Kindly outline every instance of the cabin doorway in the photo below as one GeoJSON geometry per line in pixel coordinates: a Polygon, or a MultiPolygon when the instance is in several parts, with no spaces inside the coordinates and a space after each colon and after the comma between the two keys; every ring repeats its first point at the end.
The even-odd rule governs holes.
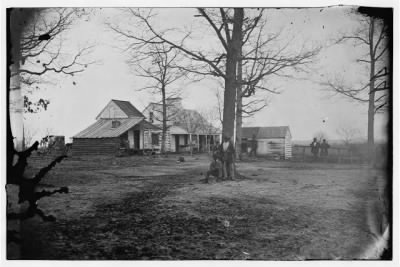
{"type": "Polygon", "coordinates": [[[179,145],[180,147],[179,140],[179,135],[175,135],[175,151],[178,152],[179,152],[179,145]]]}
{"type": "Polygon", "coordinates": [[[139,150],[140,148],[140,130],[134,130],[134,149],[135,149],[139,150]]]}

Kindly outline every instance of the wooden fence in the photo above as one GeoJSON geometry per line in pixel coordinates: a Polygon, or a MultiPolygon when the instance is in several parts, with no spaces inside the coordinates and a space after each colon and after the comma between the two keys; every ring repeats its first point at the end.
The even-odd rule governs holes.
{"type": "MultiPolygon", "coordinates": [[[[365,149],[356,149],[353,147],[348,148],[346,147],[330,147],[328,150],[328,157],[321,157],[319,154],[317,160],[320,161],[339,163],[363,163],[367,161],[367,153],[363,153],[365,149]]],[[[309,161],[315,161],[314,155],[311,152],[311,147],[304,145],[294,145],[292,148],[292,160],[309,161]]]]}

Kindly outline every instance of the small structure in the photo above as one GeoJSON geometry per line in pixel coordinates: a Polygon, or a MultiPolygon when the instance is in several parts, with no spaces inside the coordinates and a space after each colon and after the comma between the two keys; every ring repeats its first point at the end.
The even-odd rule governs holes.
{"type": "Polygon", "coordinates": [[[42,154],[53,153],[59,154],[63,154],[64,153],[66,148],[65,143],[65,136],[57,135],[49,135],[43,138],[42,138],[39,144],[38,154],[42,154]]]}
{"type": "Polygon", "coordinates": [[[121,150],[129,150],[140,151],[145,149],[145,131],[154,130],[159,130],[156,126],[146,121],[144,115],[133,106],[129,101],[111,100],[96,118],[96,122],[74,136],[73,139],[72,151],[73,155],[95,155],[108,154],[117,155],[121,150]]]}
{"type": "MultiPolygon", "coordinates": [[[[198,111],[189,109],[184,109],[182,105],[180,97],[166,99],[167,120],[166,145],[166,152],[189,152],[191,148],[195,151],[202,152],[210,151],[212,146],[219,143],[220,136],[220,132],[207,121],[198,111]]],[[[161,149],[162,136],[162,103],[150,103],[143,111],[143,113],[149,121],[155,124],[160,130],[156,131],[152,130],[145,133],[148,141],[145,144],[145,148],[159,150],[161,149]]]]}
{"type": "Polygon", "coordinates": [[[65,136],[62,136],[59,135],[55,136],[50,136],[50,137],[49,141],[48,146],[51,150],[56,152],[57,153],[61,153],[65,151],[65,136]]]}
{"type": "Polygon", "coordinates": [[[284,159],[288,159],[292,157],[292,137],[288,126],[280,126],[276,127],[242,127],[242,150],[249,152],[251,148],[251,142],[255,139],[257,143],[257,155],[262,156],[268,156],[279,157],[284,159]]]}

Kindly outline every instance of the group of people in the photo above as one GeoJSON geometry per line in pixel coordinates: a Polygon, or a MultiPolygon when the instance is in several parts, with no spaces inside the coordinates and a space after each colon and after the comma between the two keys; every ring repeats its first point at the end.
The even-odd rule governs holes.
{"type": "Polygon", "coordinates": [[[316,138],[315,137],[310,145],[311,149],[311,153],[312,153],[315,160],[319,158],[319,157],[324,158],[326,158],[328,155],[328,150],[330,146],[326,141],[326,139],[323,139],[322,143],[316,140],[318,139],[316,138]]]}
{"type": "Polygon", "coordinates": [[[234,175],[234,170],[235,148],[233,143],[229,137],[225,136],[221,144],[214,147],[212,157],[213,159],[210,165],[210,167],[206,174],[205,183],[208,183],[210,176],[215,176],[217,181],[226,177],[227,179],[232,180],[234,175]]]}

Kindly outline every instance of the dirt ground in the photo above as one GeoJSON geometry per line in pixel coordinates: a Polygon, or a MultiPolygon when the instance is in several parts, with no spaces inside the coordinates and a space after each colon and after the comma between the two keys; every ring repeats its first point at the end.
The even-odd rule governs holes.
{"type": "MultiPolygon", "coordinates": [[[[42,200],[38,205],[47,213],[56,216],[57,222],[43,222],[38,218],[29,219],[22,224],[21,231],[23,239],[21,255],[23,259],[77,259],[81,260],[102,259],[137,260],[153,259],[170,260],[230,259],[245,260],[357,259],[374,240],[368,218],[368,204],[378,198],[379,184],[384,177],[383,172],[358,165],[291,162],[258,160],[237,163],[237,168],[243,176],[232,181],[201,183],[210,161],[208,155],[185,156],[185,162],[177,163],[177,155],[171,155],[167,158],[138,157],[106,157],[68,158],[53,169],[43,181],[43,188],[69,186],[70,194],[58,194],[42,200]]],[[[48,160],[37,156],[30,160],[31,173],[47,164],[48,160]]]]}

